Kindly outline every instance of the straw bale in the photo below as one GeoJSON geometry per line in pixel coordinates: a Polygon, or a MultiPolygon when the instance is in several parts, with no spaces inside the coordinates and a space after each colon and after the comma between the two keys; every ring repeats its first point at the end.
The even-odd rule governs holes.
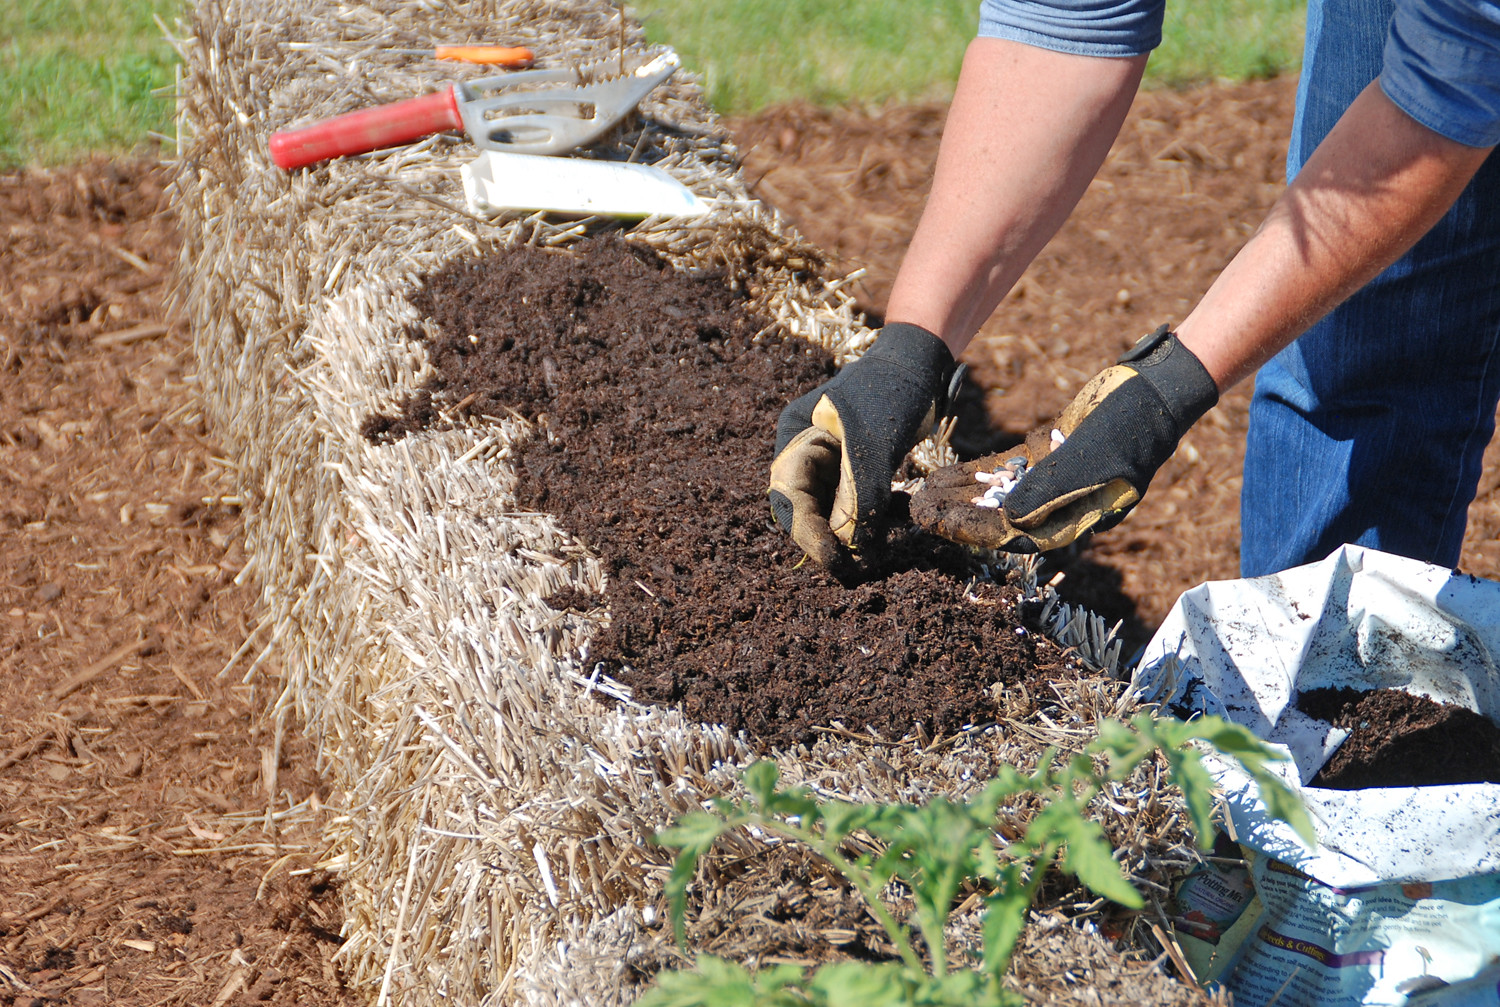
{"type": "MultiPolygon", "coordinates": [[[[360,437],[362,419],[403,399],[429,372],[410,298],[421,276],[457,259],[525,242],[561,253],[600,222],[557,221],[538,214],[478,219],[464,209],[457,169],[473,148],[448,136],[287,176],[271,165],[264,145],[271,130],[432,89],[450,79],[484,72],[382,55],[378,48],[477,37],[533,46],[546,62],[614,60],[647,52],[640,28],[603,0],[347,0],[198,0],[178,42],[186,64],[178,108],[181,143],[175,194],[185,239],[176,294],[193,322],[203,396],[237,478],[265,620],[287,670],[274,709],[296,711],[318,742],[320,768],[340,796],[323,863],[345,879],[345,974],[379,1003],[625,1004],[634,993],[628,963],[662,940],[661,888],[670,863],[649,835],[711,795],[731,792],[751,753],[744,740],[666,709],[642,706],[588,661],[591,618],[553,611],[541,600],[562,589],[603,590],[601,566],[553,517],[517,507],[511,454],[535,430],[518,416],[481,418],[378,447],[360,437]],[[292,42],[328,42],[326,50],[289,49],[292,42]]],[[[686,72],[651,97],[601,153],[659,163],[717,205],[712,217],[695,221],[646,220],[630,233],[684,269],[721,274],[786,329],[851,358],[871,342],[846,290],[851,278],[828,275],[820,254],[780,217],[747,197],[733,149],[686,72]]],[[[1000,697],[1015,715],[951,738],[870,739],[853,723],[779,756],[787,780],[853,800],[917,800],[969,793],[1002,760],[1029,767],[1047,744],[1082,745],[1098,718],[1130,710],[1124,686],[1104,671],[1118,660],[1118,644],[1099,618],[1060,604],[1025,565],[1021,573],[1051,635],[1076,651],[1078,674],[1054,685],[1062,717],[1038,718],[1028,696],[1000,697]]],[[[1129,870],[1148,877],[1162,857],[1183,859],[1179,808],[1151,770],[1100,801],[1099,811],[1129,870]]],[[[1054,973],[1116,960],[1097,935],[1072,927],[1046,947],[1054,973]]],[[[916,455],[926,467],[952,457],[947,446],[928,442],[916,455]]],[[[725,855],[749,855],[763,842],[745,835],[727,840],[725,855]]]]}

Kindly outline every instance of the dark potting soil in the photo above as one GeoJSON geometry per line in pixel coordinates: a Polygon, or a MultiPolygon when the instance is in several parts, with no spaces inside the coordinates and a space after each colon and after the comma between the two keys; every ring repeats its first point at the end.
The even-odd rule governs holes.
{"type": "Polygon", "coordinates": [[[1352,732],[1311,782],[1312,786],[1346,790],[1380,787],[1431,786],[1500,781],[1500,727],[1474,711],[1396,690],[1358,690],[1345,688],[1311,690],[1300,695],[1297,708],[1309,715],[1352,732]]]}
{"type": "Polygon", "coordinates": [[[523,248],[460,264],[430,278],[413,302],[443,333],[429,351],[437,374],[400,417],[373,417],[364,431],[373,440],[391,439],[441,420],[443,408],[498,416],[513,408],[545,429],[518,451],[521,505],[552,513],[600,556],[608,575],[607,597],[554,596],[555,608],[608,606],[612,623],[592,644],[591,655],[645,703],[678,705],[691,718],[743,730],[761,747],[811,741],[818,728],[838,722],[851,732],[873,727],[886,738],[901,738],[919,724],[935,735],[991,718],[993,683],[1026,680],[1036,673],[1036,649],[1014,610],[1014,592],[982,579],[968,552],[910,528],[895,531],[884,549],[867,551],[860,574],[841,583],[809,562],[772,523],[765,493],[777,415],[785,403],[835,372],[829,356],[798,338],[784,339],[749,314],[720,278],[687,276],[617,238],[604,236],[562,253],[523,248]]]}

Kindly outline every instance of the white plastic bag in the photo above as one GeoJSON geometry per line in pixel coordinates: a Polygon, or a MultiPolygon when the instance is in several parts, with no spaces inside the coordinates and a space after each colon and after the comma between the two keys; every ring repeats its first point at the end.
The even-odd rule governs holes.
{"type": "Polygon", "coordinates": [[[1480,784],[1336,791],[1306,786],[1346,734],[1296,710],[1298,693],[1320,688],[1397,689],[1462,706],[1500,723],[1500,585],[1376,551],[1347,545],[1324,561],[1269,577],[1209,583],[1184,593],[1146,649],[1135,673],[1134,689],[1179,716],[1207,712],[1243,724],[1290,755],[1280,772],[1301,793],[1317,829],[1318,847],[1307,849],[1289,827],[1268,818],[1249,779],[1227,763],[1215,763],[1235,839],[1251,852],[1256,899],[1230,939],[1221,943],[1213,971],[1241,1007],[1332,1007],[1336,1005],[1500,1005],[1500,873],[1500,785],[1480,784]]]}

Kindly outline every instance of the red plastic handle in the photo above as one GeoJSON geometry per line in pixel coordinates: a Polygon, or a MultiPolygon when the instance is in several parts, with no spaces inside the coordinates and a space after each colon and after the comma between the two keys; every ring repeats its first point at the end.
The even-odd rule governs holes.
{"type": "Polygon", "coordinates": [[[375,150],[412,141],[439,131],[463,128],[456,90],[451,87],[443,91],[357,111],[321,121],[299,129],[275,132],[270,138],[269,147],[273,162],[288,171],[327,159],[375,150]]]}

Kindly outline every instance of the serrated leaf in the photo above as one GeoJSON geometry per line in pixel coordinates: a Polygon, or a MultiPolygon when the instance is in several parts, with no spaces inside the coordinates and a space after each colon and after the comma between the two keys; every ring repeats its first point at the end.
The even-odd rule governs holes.
{"type": "Polygon", "coordinates": [[[1140,734],[1119,721],[1111,719],[1107,719],[1098,723],[1098,744],[1112,754],[1123,755],[1137,747],[1141,739],[1140,734]]]}
{"type": "Polygon", "coordinates": [[[1069,817],[1060,819],[1068,845],[1063,863],[1064,869],[1072,873],[1090,890],[1128,908],[1140,908],[1144,906],[1144,900],[1128,881],[1113,857],[1111,848],[1100,825],[1095,821],[1080,817],[1069,817]]]}
{"type": "Polygon", "coordinates": [[[869,806],[868,817],[864,827],[873,834],[880,836],[891,836],[899,834],[911,812],[915,810],[912,806],[904,804],[876,804],[869,806]]]}
{"type": "Polygon", "coordinates": [[[1021,1007],[1025,1001],[1019,995],[1005,991],[996,977],[967,970],[960,970],[948,974],[937,980],[930,980],[921,992],[920,1004],[935,1007],[1021,1007]]]}
{"type": "Polygon", "coordinates": [[[1039,793],[1047,790],[1051,781],[1054,766],[1058,753],[1055,746],[1049,746],[1039,756],[1036,769],[1030,776],[1025,778],[1025,789],[1039,793]]]}
{"type": "Polygon", "coordinates": [[[681,947],[686,946],[685,925],[686,899],[687,887],[695,873],[698,856],[698,850],[683,850],[676,859],[664,885],[664,893],[667,897],[668,909],[672,923],[675,942],[681,947]]]}
{"type": "Polygon", "coordinates": [[[1242,762],[1249,758],[1260,764],[1266,761],[1284,761],[1287,757],[1285,753],[1271,747],[1246,727],[1215,716],[1200,718],[1192,722],[1194,735],[1206,741],[1224,754],[1239,758],[1242,762]]]}
{"type": "Polygon", "coordinates": [[[992,842],[986,841],[976,847],[974,856],[975,872],[976,876],[991,881],[998,880],[1001,868],[998,854],[992,842]]]}
{"type": "Polygon", "coordinates": [[[973,802],[978,806],[986,809],[991,817],[1005,799],[1030,789],[1030,780],[1011,765],[1003,764],[998,769],[995,775],[985,786],[979,797],[973,802]]]}
{"type": "Polygon", "coordinates": [[[657,843],[680,850],[664,885],[664,893],[667,897],[669,914],[673,924],[674,938],[679,945],[685,945],[685,928],[686,890],[695,872],[698,860],[730,826],[719,818],[705,812],[693,812],[679,820],[676,826],[663,830],[654,837],[657,843]]]}
{"type": "Polygon", "coordinates": [[[1077,752],[1068,760],[1068,767],[1076,778],[1085,779],[1095,774],[1095,766],[1091,757],[1086,752],[1077,752]]]}
{"type": "Polygon", "coordinates": [[[664,886],[675,940],[679,945],[685,945],[686,888],[693,878],[699,858],[729,826],[722,820],[705,812],[693,812],[680,819],[677,824],[656,834],[652,840],[660,845],[677,849],[678,853],[664,886]]]}
{"type": "Polygon", "coordinates": [[[656,833],[652,840],[658,845],[679,849],[691,849],[700,852],[710,847],[730,826],[722,819],[708,812],[692,812],[679,819],[677,823],[656,833]]]}
{"type": "MultiPolygon", "coordinates": [[[[1299,796],[1276,775],[1265,768],[1267,762],[1282,762],[1288,758],[1285,752],[1272,747],[1247,728],[1216,716],[1206,716],[1185,724],[1175,722],[1184,741],[1190,737],[1202,739],[1223,754],[1235,760],[1257,782],[1262,802],[1271,816],[1285,822],[1310,846],[1316,846],[1316,835],[1311,818],[1299,796]]],[[[1210,844],[1207,830],[1198,827],[1198,813],[1183,781],[1208,776],[1198,761],[1196,752],[1183,747],[1181,764],[1172,761],[1172,753],[1167,752],[1175,780],[1183,790],[1193,814],[1200,847],[1207,849],[1210,844]]]]}
{"type": "Polygon", "coordinates": [[[1030,897],[1020,865],[1010,863],[1003,872],[1004,881],[998,893],[987,897],[983,900],[986,910],[982,925],[983,951],[983,968],[987,973],[999,977],[1007,971],[1016,944],[1025,926],[1030,906],[1030,897]]]}
{"type": "Polygon", "coordinates": [[[697,958],[695,970],[661,972],[656,978],[656,985],[635,1001],[637,1007],[791,1007],[805,1001],[786,992],[786,988],[801,981],[802,973],[799,967],[785,965],[752,973],[736,963],[703,954],[697,958]]]}
{"type": "Polygon", "coordinates": [[[779,769],[775,763],[769,760],[758,760],[745,770],[742,777],[747,789],[760,805],[765,806],[775,792],[779,777],[779,769]]]}
{"type": "Polygon", "coordinates": [[[1065,841],[1066,826],[1063,820],[1069,817],[1077,817],[1079,811],[1069,795],[1059,795],[1044,806],[1027,826],[1023,839],[1024,846],[1032,850],[1040,850],[1050,843],[1056,844],[1065,841]]]}
{"type": "Polygon", "coordinates": [[[1208,771],[1203,767],[1199,752],[1190,746],[1175,749],[1163,748],[1162,752],[1168,763],[1170,779],[1183,794],[1198,845],[1203,849],[1210,848],[1212,841],[1212,812],[1214,783],[1208,771]]]}
{"type": "Polygon", "coordinates": [[[857,829],[864,828],[875,816],[872,806],[865,804],[857,804],[836,800],[822,804],[821,811],[826,837],[836,841],[844,838],[857,829]]]}
{"type": "Polygon", "coordinates": [[[1300,796],[1275,775],[1265,770],[1250,770],[1257,784],[1260,798],[1270,815],[1288,824],[1309,847],[1317,847],[1316,831],[1313,822],[1300,796]]]}
{"type": "Polygon", "coordinates": [[[765,811],[769,814],[798,819],[803,826],[809,827],[821,819],[821,810],[818,804],[808,796],[807,791],[801,787],[792,790],[771,794],[762,804],[765,811]]]}
{"type": "Polygon", "coordinates": [[[911,994],[922,977],[920,973],[914,975],[903,965],[892,963],[869,964],[854,962],[845,962],[820,966],[807,983],[808,990],[822,998],[821,1002],[830,1007],[905,1007],[912,1003],[911,994]]]}

